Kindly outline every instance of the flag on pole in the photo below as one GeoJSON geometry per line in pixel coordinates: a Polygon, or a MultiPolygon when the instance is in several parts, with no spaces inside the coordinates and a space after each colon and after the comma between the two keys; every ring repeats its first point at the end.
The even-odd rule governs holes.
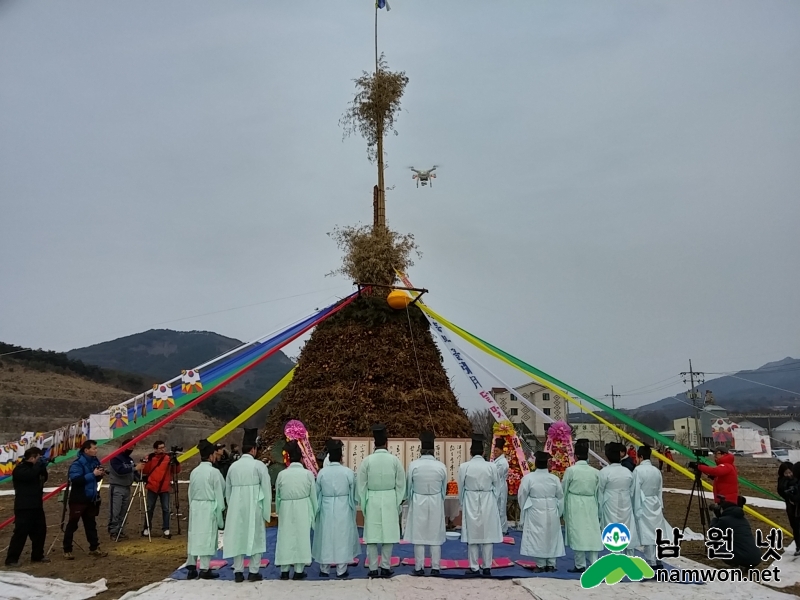
{"type": "Polygon", "coordinates": [[[380,9],[384,8],[388,11],[387,12],[391,10],[387,0],[376,0],[376,9],[380,9]]]}

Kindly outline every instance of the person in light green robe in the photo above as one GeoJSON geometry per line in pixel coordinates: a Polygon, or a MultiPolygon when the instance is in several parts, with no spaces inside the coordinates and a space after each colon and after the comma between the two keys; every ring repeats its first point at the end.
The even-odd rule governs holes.
{"type": "Polygon", "coordinates": [[[400,508],[406,493],[406,479],[404,469],[399,459],[388,452],[386,448],[388,440],[385,426],[379,424],[372,427],[375,443],[375,450],[373,454],[365,458],[359,467],[356,479],[358,491],[359,502],[364,515],[364,541],[367,545],[367,555],[370,578],[393,576],[391,568],[391,555],[393,544],[400,542],[400,508]],[[381,545],[380,572],[378,568],[378,545],[381,545]]]}
{"type": "Polygon", "coordinates": [[[233,558],[235,582],[243,582],[244,558],[250,556],[248,581],[260,581],[264,578],[259,572],[262,554],[266,551],[266,522],[270,521],[272,495],[270,475],[264,463],[255,458],[258,451],[258,440],[257,429],[246,429],[242,445],[242,457],[229,467],[226,482],[226,496],[228,508],[223,539],[223,558],[233,558]]]}
{"type": "Polygon", "coordinates": [[[201,460],[200,465],[192,471],[188,490],[189,508],[188,549],[187,567],[189,580],[197,578],[204,579],[215,579],[220,576],[210,570],[210,560],[216,555],[218,544],[218,530],[223,529],[224,491],[225,482],[220,472],[213,467],[215,446],[206,440],[201,440],[198,444],[201,460]],[[200,571],[198,575],[196,563],[200,562],[200,571]]]}
{"type": "Polygon", "coordinates": [[[278,515],[278,530],[276,546],[275,564],[281,568],[281,579],[288,580],[290,568],[294,566],[294,580],[303,580],[307,575],[304,571],[306,565],[310,565],[312,561],[310,533],[314,526],[317,510],[317,495],[314,475],[302,465],[302,453],[297,442],[292,440],[286,443],[285,448],[290,460],[289,467],[279,473],[276,482],[276,511],[278,515]]]}
{"type": "Polygon", "coordinates": [[[587,440],[576,441],[575,450],[576,463],[566,469],[562,482],[564,497],[565,542],[574,552],[575,567],[567,570],[572,573],[582,573],[598,559],[598,552],[603,549],[601,525],[599,519],[598,489],[599,471],[588,464],[589,445],[587,440]]]}
{"type": "Polygon", "coordinates": [[[319,563],[320,577],[329,577],[331,565],[336,565],[336,577],[342,579],[349,576],[348,564],[361,553],[361,549],[356,521],[355,478],[353,471],[342,464],[343,444],[340,440],[328,440],[327,445],[329,464],[323,467],[316,479],[318,510],[312,548],[312,558],[319,563]]]}

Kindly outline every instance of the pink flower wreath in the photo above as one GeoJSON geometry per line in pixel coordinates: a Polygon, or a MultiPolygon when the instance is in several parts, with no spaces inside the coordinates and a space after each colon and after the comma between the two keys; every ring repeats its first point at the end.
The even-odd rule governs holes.
{"type": "Polygon", "coordinates": [[[574,452],[574,448],[572,440],[572,432],[570,427],[565,421],[557,421],[552,423],[547,433],[547,438],[544,450],[551,454],[550,471],[561,479],[565,470],[575,462],[574,452]]]}

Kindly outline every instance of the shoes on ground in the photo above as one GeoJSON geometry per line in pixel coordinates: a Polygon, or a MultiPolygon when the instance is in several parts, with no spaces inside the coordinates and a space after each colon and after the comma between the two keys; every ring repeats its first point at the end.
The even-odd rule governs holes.
{"type": "Polygon", "coordinates": [[[198,572],[197,568],[194,566],[189,566],[191,567],[187,567],[187,580],[190,580],[197,579],[199,575],[198,572]]]}
{"type": "Polygon", "coordinates": [[[288,571],[284,572],[281,572],[280,579],[283,580],[288,580],[290,579],[290,575],[288,571]]]}
{"type": "Polygon", "coordinates": [[[344,573],[340,575],[338,574],[336,575],[337,579],[345,579],[349,577],[349,570],[345,570],[345,572],[344,573]]]}
{"type": "Polygon", "coordinates": [[[74,556],[72,552],[67,552],[65,551],[63,555],[66,560],[74,560],[74,556]]]}
{"type": "Polygon", "coordinates": [[[141,536],[144,537],[148,537],[150,536],[150,532],[149,529],[144,529],[142,532],[141,536]]]}
{"type": "Polygon", "coordinates": [[[98,548],[97,549],[88,551],[88,554],[93,557],[100,558],[108,556],[108,552],[103,551],[98,548]]]}
{"type": "Polygon", "coordinates": [[[371,579],[375,578],[379,578],[380,574],[379,571],[375,570],[370,570],[368,574],[368,577],[371,579]]]}
{"type": "Polygon", "coordinates": [[[440,571],[437,569],[432,569],[430,573],[430,576],[435,577],[439,577],[440,575],[440,571]]]}
{"type": "MultiPolygon", "coordinates": [[[[307,578],[307,574],[304,571],[299,573],[295,572],[292,578],[294,580],[302,580],[306,578],[307,578]]],[[[259,573],[259,577],[261,577],[260,575],[259,573]]]]}
{"type": "Polygon", "coordinates": [[[35,560],[32,559],[31,562],[34,563],[50,563],[51,561],[51,559],[45,556],[45,557],[35,560]]]}
{"type": "Polygon", "coordinates": [[[555,572],[556,570],[557,569],[553,566],[546,566],[545,569],[546,572],[555,572]]]}
{"type": "Polygon", "coordinates": [[[542,573],[546,572],[546,568],[538,567],[538,566],[533,569],[534,574],[535,573],[542,573]]]}
{"type": "Polygon", "coordinates": [[[585,568],[573,568],[566,571],[569,573],[581,573],[585,572],[585,568]]]}
{"type": "Polygon", "coordinates": [[[465,575],[474,577],[480,575],[480,570],[476,570],[468,569],[465,571],[465,575]]]}
{"type": "Polygon", "coordinates": [[[205,580],[211,580],[216,579],[220,577],[220,575],[210,569],[206,570],[201,570],[199,573],[199,578],[205,580]]]}
{"type": "Polygon", "coordinates": [[[414,570],[412,573],[413,576],[416,576],[421,577],[425,575],[424,569],[419,569],[421,570],[414,570]]]}
{"type": "Polygon", "coordinates": [[[261,581],[263,580],[263,576],[259,573],[249,573],[247,578],[248,582],[256,582],[261,581]]]}
{"type": "Polygon", "coordinates": [[[325,578],[329,578],[329,573],[325,573],[321,571],[319,573],[319,577],[325,578]]]}
{"type": "Polygon", "coordinates": [[[163,532],[163,537],[167,539],[171,539],[171,537],[170,530],[166,530],[164,531],[163,532]]]}
{"type": "Polygon", "coordinates": [[[394,572],[394,570],[381,568],[380,570],[380,574],[381,578],[389,578],[393,576],[394,572]]]}
{"type": "MultiPolygon", "coordinates": [[[[243,573],[237,572],[235,572],[234,576],[234,580],[236,583],[240,583],[244,582],[244,577],[243,573]]],[[[281,577],[283,580],[283,573],[281,577]]]]}
{"type": "Polygon", "coordinates": [[[482,576],[485,577],[491,577],[491,569],[487,568],[482,570],[482,576]]]}

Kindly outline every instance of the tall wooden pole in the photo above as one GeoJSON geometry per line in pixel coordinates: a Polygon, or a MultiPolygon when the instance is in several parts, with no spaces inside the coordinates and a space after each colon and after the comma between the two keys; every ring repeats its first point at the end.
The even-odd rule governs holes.
{"type": "MultiPolygon", "coordinates": [[[[378,182],[373,191],[373,206],[374,210],[373,229],[374,234],[386,228],[385,201],[384,164],[383,141],[383,120],[382,116],[377,125],[377,156],[378,182]]],[[[378,7],[376,2],[375,13],[374,39],[375,41],[375,73],[377,77],[379,70],[378,37],[378,7]]]]}

